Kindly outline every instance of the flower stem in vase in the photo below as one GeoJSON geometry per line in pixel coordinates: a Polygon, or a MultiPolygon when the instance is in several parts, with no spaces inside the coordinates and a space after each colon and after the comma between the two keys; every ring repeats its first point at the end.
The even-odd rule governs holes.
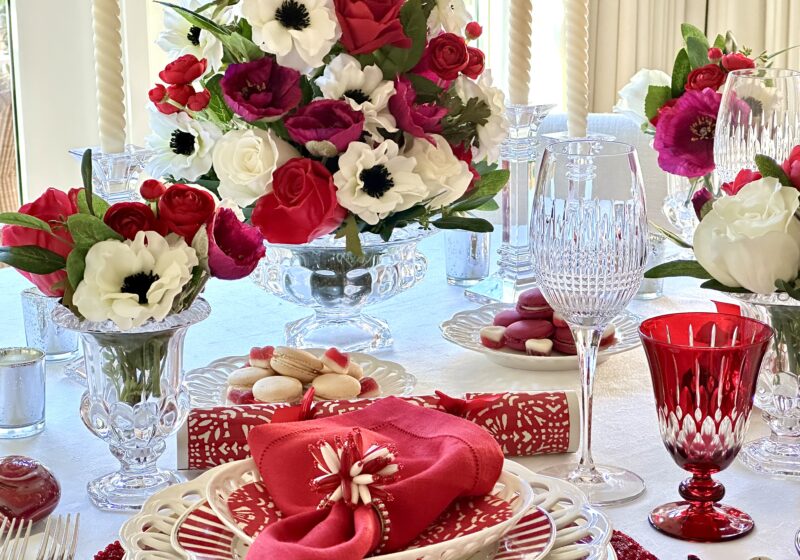
{"type": "Polygon", "coordinates": [[[147,334],[132,334],[122,339],[115,335],[94,335],[103,350],[103,372],[116,389],[120,401],[132,406],[145,402],[151,398],[158,398],[162,397],[161,386],[161,375],[165,368],[169,343],[173,333],[168,331],[157,335],[147,334]]]}

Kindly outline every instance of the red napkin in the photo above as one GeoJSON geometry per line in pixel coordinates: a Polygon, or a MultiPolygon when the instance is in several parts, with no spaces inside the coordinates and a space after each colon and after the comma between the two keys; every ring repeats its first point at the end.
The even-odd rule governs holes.
{"type": "Polygon", "coordinates": [[[454,416],[412,405],[396,398],[385,398],[364,409],[343,415],[301,422],[266,424],[253,429],[249,437],[250,448],[268,491],[285,518],[267,527],[257,538],[248,555],[248,560],[271,560],[277,558],[296,560],[360,560],[370,553],[396,551],[406,546],[434,521],[458,497],[487,495],[492,489],[502,472],[503,455],[499,446],[489,433],[472,423],[454,416]],[[322,441],[333,444],[337,436],[342,440],[352,436],[354,427],[358,429],[362,443],[361,448],[368,453],[371,445],[385,446],[395,453],[394,464],[402,465],[395,481],[369,486],[371,496],[389,495],[377,506],[360,504],[354,509],[340,500],[325,509],[317,508],[329,492],[319,492],[309,482],[322,474],[313,456],[319,457],[318,444],[322,441]]]}

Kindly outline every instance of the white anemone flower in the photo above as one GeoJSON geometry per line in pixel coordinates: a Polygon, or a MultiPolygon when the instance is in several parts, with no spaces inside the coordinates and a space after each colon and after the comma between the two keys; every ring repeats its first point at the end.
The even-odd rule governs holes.
{"type": "Polygon", "coordinates": [[[331,0],[244,0],[241,9],[244,16],[253,27],[253,40],[263,51],[275,55],[279,64],[304,72],[321,66],[324,58],[342,35],[331,0]]]}
{"type": "Polygon", "coordinates": [[[421,176],[428,189],[426,204],[430,209],[438,209],[451,204],[463,196],[473,180],[473,175],[467,163],[460,160],[454,155],[451,147],[445,138],[439,135],[433,135],[435,145],[422,138],[415,138],[410,148],[406,150],[404,155],[415,159],[417,163],[415,172],[421,176]]]}
{"type": "Polygon", "coordinates": [[[384,137],[377,131],[381,128],[389,132],[397,131],[396,122],[387,105],[396,92],[393,82],[384,80],[382,71],[376,64],[362,68],[357,59],[347,54],[340,54],[330,62],[316,82],[325,98],[345,100],[353,110],[361,112],[365,115],[365,130],[374,138],[380,141],[384,137]]]}
{"type": "Polygon", "coordinates": [[[464,0],[437,0],[432,10],[427,23],[429,32],[435,34],[442,29],[446,32],[457,34],[463,36],[467,24],[472,21],[472,17],[465,5],[464,0]]]}
{"type": "Polygon", "coordinates": [[[139,231],[133,241],[108,240],[97,243],[90,248],[87,254],[84,278],[78,286],[73,297],[73,302],[81,314],[90,321],[101,322],[112,320],[122,331],[139,327],[149,320],[162,321],[170,312],[174,302],[191,278],[193,267],[199,264],[196,252],[181,238],[175,238],[170,242],[155,231],[139,231]]]}
{"type": "MultiPolygon", "coordinates": [[[[205,58],[208,62],[209,68],[216,72],[222,67],[223,45],[214,35],[207,31],[193,25],[172,8],[164,7],[164,29],[160,34],[156,42],[161,49],[173,60],[187,54],[191,54],[200,59],[205,58]]],[[[203,0],[181,0],[175,4],[188,9],[195,11],[207,3],[203,0]]],[[[213,19],[216,23],[223,25],[231,22],[231,10],[227,9],[213,19]]],[[[211,17],[211,9],[202,13],[207,17],[211,17]]]]}
{"type": "Polygon", "coordinates": [[[465,103],[471,98],[477,98],[485,102],[490,109],[491,113],[486,123],[477,127],[478,141],[478,146],[474,156],[476,163],[484,159],[491,163],[497,161],[500,156],[500,146],[508,134],[509,124],[506,116],[505,97],[502,91],[492,85],[491,71],[486,70],[477,82],[461,75],[455,82],[455,90],[460,99],[465,103]]]}
{"type": "Polygon", "coordinates": [[[151,113],[151,135],[146,138],[146,146],[157,152],[147,165],[147,172],[154,177],[160,177],[168,174],[178,179],[189,181],[195,181],[210,170],[212,166],[212,154],[215,143],[222,135],[221,130],[213,123],[194,119],[182,112],[169,115],[165,115],[153,109],[151,113]]]}
{"type": "Polygon", "coordinates": [[[334,176],[339,203],[372,226],[392,213],[408,209],[424,200],[428,194],[428,190],[420,175],[414,172],[417,163],[414,158],[399,155],[399,147],[393,140],[388,140],[373,148],[366,143],[352,142],[339,160],[339,170],[334,176]]]}

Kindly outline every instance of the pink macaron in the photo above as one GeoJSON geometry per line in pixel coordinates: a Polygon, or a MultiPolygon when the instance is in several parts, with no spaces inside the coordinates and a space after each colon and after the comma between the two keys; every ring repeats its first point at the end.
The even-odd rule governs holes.
{"type": "Polygon", "coordinates": [[[516,310],[524,319],[550,319],[553,314],[553,310],[544,297],[538,288],[532,288],[521,293],[517,301],[516,310]]]}
{"type": "MultiPolygon", "coordinates": [[[[553,337],[553,349],[561,354],[573,355],[577,355],[577,349],[570,329],[566,327],[557,327],[553,337]]],[[[609,325],[604,331],[600,343],[600,349],[607,348],[616,342],[615,332],[616,332],[614,325],[609,325]]]]}
{"type": "Polygon", "coordinates": [[[514,309],[508,309],[500,312],[496,314],[493,321],[493,325],[507,327],[512,324],[516,322],[525,319],[519,312],[514,309]]]}
{"type": "Polygon", "coordinates": [[[543,339],[550,338],[554,330],[553,324],[546,320],[539,320],[532,319],[515,322],[506,329],[505,334],[505,342],[507,347],[526,353],[526,341],[532,339],[543,339]]]}

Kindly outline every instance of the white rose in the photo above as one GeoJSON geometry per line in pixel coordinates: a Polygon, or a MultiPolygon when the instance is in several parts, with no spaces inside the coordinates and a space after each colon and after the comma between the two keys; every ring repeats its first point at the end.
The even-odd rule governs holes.
{"type": "Polygon", "coordinates": [[[645,112],[645,101],[650,86],[664,86],[671,85],[671,77],[662,71],[656,70],[642,69],[635,74],[628,83],[618,92],[619,98],[617,103],[613,108],[613,112],[622,114],[634,121],[640,126],[648,121],[645,112]]]}
{"type": "Polygon", "coordinates": [[[217,143],[213,153],[213,167],[220,181],[219,193],[222,198],[232,200],[242,207],[246,207],[262,196],[271,192],[272,177],[275,170],[292,158],[299,157],[299,152],[289,144],[276,136],[272,132],[258,129],[246,129],[227,132],[217,143]]]}
{"type": "Polygon", "coordinates": [[[694,237],[694,250],[696,259],[716,280],[729,287],[742,287],[754,293],[769,294],[774,292],[776,280],[792,281],[797,278],[800,267],[800,221],[794,218],[800,204],[800,193],[793,187],[782,187],[775,178],[766,178],[745,185],[735,196],[728,196],[718,199],[696,229],[694,237]]]}
{"type": "Polygon", "coordinates": [[[421,176],[429,190],[427,206],[432,209],[439,209],[456,201],[465,193],[473,178],[472,174],[467,164],[455,157],[449,144],[442,136],[433,135],[436,145],[432,144],[423,138],[415,138],[410,149],[406,151],[405,156],[416,158],[417,164],[414,171],[421,176]]]}

